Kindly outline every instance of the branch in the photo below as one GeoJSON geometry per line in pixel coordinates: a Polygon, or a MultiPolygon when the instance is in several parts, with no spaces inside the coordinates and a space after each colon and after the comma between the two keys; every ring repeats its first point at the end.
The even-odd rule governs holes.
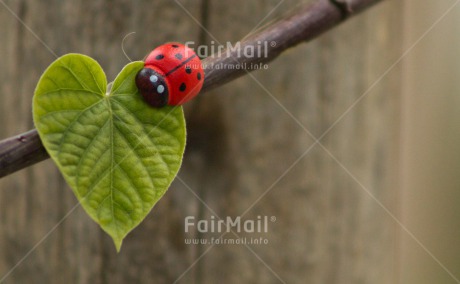
{"type": "MultiPolygon", "coordinates": [[[[302,42],[309,41],[354,15],[383,0],[319,0],[314,3],[301,8],[293,14],[280,20],[258,33],[253,35],[242,41],[239,47],[228,52],[224,51],[221,56],[209,57],[203,60],[205,68],[205,81],[202,89],[203,93],[237,78],[250,72],[242,68],[236,68],[237,65],[244,66],[263,64],[271,61],[277,57],[284,51],[302,42]],[[248,46],[257,47],[259,42],[277,43],[273,46],[267,45],[267,54],[261,57],[246,57],[242,51],[248,46]]],[[[49,156],[43,146],[36,130],[34,129],[23,134],[0,141],[0,177],[4,176],[49,158],[49,156]]]]}

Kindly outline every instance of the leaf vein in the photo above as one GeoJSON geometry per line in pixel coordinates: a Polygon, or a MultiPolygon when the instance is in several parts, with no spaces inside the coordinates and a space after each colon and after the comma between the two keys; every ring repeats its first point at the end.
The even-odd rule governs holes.
{"type": "MultiPolygon", "coordinates": [[[[123,132],[115,125],[115,128],[123,139],[130,147],[130,149],[142,164],[142,165],[146,170],[147,168],[142,158],[141,158],[137,152],[133,150],[136,147],[141,144],[143,144],[143,146],[148,147],[142,142],[145,140],[150,141],[151,145],[155,150],[156,151],[154,155],[159,157],[161,161],[164,165],[168,171],[168,177],[170,174],[170,170],[167,163],[164,160],[158,149],[150,139],[143,139],[139,137],[136,133],[132,132],[138,139],[140,141],[136,146],[132,145],[130,141],[125,137],[123,132]]],[[[147,171],[147,172],[153,184],[153,178],[148,170],[147,171]]],[[[145,137],[149,138],[148,136],[145,137]]]]}
{"type": "MultiPolygon", "coordinates": [[[[95,136],[94,134],[90,141],[86,146],[83,153],[81,155],[78,163],[76,168],[76,172],[79,173],[80,171],[81,164],[83,160],[83,159],[88,152],[91,146],[96,139],[100,135],[102,131],[100,130],[104,129],[110,120],[110,118],[109,117],[101,128],[95,136]]],[[[77,174],[76,179],[76,184],[77,188],[79,187],[79,183],[80,175],[77,174]]],[[[103,152],[100,158],[107,152],[107,150],[103,152]]]]}
{"type": "Polygon", "coordinates": [[[94,105],[89,106],[85,109],[77,116],[75,118],[72,122],[70,122],[68,127],[67,128],[63,133],[59,143],[59,147],[57,152],[57,156],[59,156],[61,152],[62,148],[63,142],[66,137],[71,130],[71,128],[78,120],[82,115],[96,106],[102,102],[102,100],[98,102],[93,104],[94,105]]]}
{"type": "MultiPolygon", "coordinates": [[[[131,178],[123,167],[122,168],[120,164],[119,168],[121,169],[121,172],[126,178],[132,187],[139,197],[140,201],[141,199],[142,208],[142,212],[146,212],[144,210],[144,199],[143,201],[140,193],[137,189],[137,188],[134,184],[131,178]]],[[[156,188],[155,187],[152,183],[152,188],[156,188]]]]}
{"type": "Polygon", "coordinates": [[[83,61],[83,64],[88,71],[91,75],[93,79],[93,80],[98,88],[101,94],[104,94],[105,93],[102,89],[95,77],[93,72],[91,72],[91,70],[88,66],[86,61],[83,61]]]}

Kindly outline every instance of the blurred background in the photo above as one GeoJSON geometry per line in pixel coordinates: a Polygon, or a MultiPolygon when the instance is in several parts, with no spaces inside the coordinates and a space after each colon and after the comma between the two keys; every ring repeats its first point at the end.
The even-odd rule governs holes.
{"type": "MultiPolygon", "coordinates": [[[[177,179],[141,225],[126,238],[120,253],[116,254],[111,240],[86,215],[52,162],[48,160],[0,179],[0,283],[403,283],[460,283],[460,209],[456,205],[460,203],[460,153],[460,95],[460,4],[453,0],[389,0],[381,3],[311,42],[290,49],[270,64],[268,70],[257,71],[201,96],[186,106],[188,141],[184,162],[177,179]],[[183,230],[186,216],[208,220],[213,216],[252,219],[262,216],[275,217],[267,233],[241,236],[266,238],[268,245],[190,245],[183,241],[188,238],[211,238],[217,235],[183,230]]],[[[235,42],[286,13],[312,1],[286,0],[221,1],[217,0],[127,0],[65,1],[0,0],[0,140],[33,128],[31,105],[33,92],[40,75],[56,57],[71,52],[83,53],[95,58],[112,79],[128,61],[121,48],[122,39],[130,32],[137,32],[125,40],[125,50],[132,60],[140,60],[154,47],[169,41],[195,41],[200,44],[235,42]]]]}
{"type": "Polygon", "coordinates": [[[460,275],[460,211],[459,207],[460,197],[460,176],[457,172],[460,168],[460,153],[458,149],[460,142],[460,85],[458,81],[460,73],[460,7],[454,5],[458,1],[404,1],[404,50],[409,49],[423,36],[403,60],[402,144],[402,218],[403,222],[425,248],[424,249],[406,233],[402,233],[402,283],[457,283],[460,275]],[[457,282],[445,271],[448,270],[456,276],[457,282]],[[426,250],[431,252],[438,260],[431,258],[426,250]]]}

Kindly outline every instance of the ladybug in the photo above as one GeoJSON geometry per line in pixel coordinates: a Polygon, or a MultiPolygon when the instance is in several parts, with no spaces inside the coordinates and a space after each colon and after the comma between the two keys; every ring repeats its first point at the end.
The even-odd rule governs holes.
{"type": "Polygon", "coordinates": [[[198,94],[202,87],[204,80],[204,74],[201,62],[199,58],[192,49],[179,43],[167,43],[156,48],[146,57],[143,69],[138,72],[135,79],[136,85],[140,93],[149,105],[156,107],[162,107],[166,105],[172,105],[170,106],[180,105],[192,99],[198,94]]]}

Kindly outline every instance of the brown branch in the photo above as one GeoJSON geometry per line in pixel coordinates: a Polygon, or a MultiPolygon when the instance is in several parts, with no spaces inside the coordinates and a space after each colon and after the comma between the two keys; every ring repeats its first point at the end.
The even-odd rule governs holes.
{"type": "Polygon", "coordinates": [[[20,135],[0,141],[0,177],[2,177],[29,166],[49,158],[48,154],[43,146],[36,130],[34,129],[20,135]]]}
{"type": "MultiPolygon", "coordinates": [[[[314,3],[301,8],[293,14],[278,21],[262,31],[251,36],[241,42],[239,47],[228,52],[222,52],[221,56],[209,57],[203,60],[205,67],[205,80],[202,92],[215,88],[248,73],[246,69],[235,68],[236,65],[247,66],[270,62],[287,49],[303,42],[309,41],[354,15],[383,0],[319,0],[314,3]],[[248,46],[258,46],[259,42],[275,43],[274,45],[268,44],[267,53],[260,57],[246,57],[242,51],[248,46]]],[[[0,141],[0,178],[26,167],[44,160],[49,157],[40,140],[37,131],[33,129],[23,134],[0,141]]]]}

